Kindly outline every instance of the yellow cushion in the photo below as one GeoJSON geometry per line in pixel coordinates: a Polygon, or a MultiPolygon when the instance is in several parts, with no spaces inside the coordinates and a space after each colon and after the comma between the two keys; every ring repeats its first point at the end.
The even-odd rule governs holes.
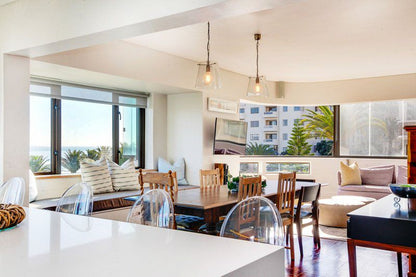
{"type": "Polygon", "coordinates": [[[351,165],[349,166],[345,164],[342,162],[340,162],[341,180],[341,186],[350,185],[361,185],[362,183],[359,166],[358,166],[357,162],[355,162],[351,165]]]}

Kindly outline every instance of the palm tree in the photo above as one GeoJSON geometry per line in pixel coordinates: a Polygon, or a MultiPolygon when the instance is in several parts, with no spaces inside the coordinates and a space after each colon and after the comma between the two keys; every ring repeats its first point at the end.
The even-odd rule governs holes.
{"type": "Polygon", "coordinates": [[[98,150],[98,148],[96,149],[87,149],[85,152],[85,158],[90,159],[95,161],[99,159],[100,158],[100,154],[98,150]]]}
{"type": "Polygon", "coordinates": [[[272,155],[276,153],[271,145],[260,144],[256,143],[251,143],[247,146],[246,150],[246,154],[249,155],[272,155]]]}
{"type": "Polygon", "coordinates": [[[42,172],[49,171],[50,169],[48,164],[47,164],[49,160],[45,157],[41,155],[31,155],[30,158],[29,165],[32,172],[42,172]]]}
{"type": "Polygon", "coordinates": [[[289,141],[288,142],[287,154],[290,155],[309,155],[312,147],[311,145],[307,143],[308,135],[305,131],[304,127],[302,126],[297,122],[296,122],[292,130],[291,136],[289,141]]]}
{"type": "Polygon", "coordinates": [[[111,147],[107,146],[101,146],[97,148],[97,150],[99,154],[99,158],[101,159],[105,159],[112,160],[112,151],[111,147]]]}
{"type": "Polygon", "coordinates": [[[68,149],[64,154],[64,156],[62,160],[62,166],[72,173],[76,173],[79,170],[80,166],[80,162],[84,157],[85,159],[85,154],[83,151],[79,150],[72,150],[68,149]]]}
{"type": "Polygon", "coordinates": [[[305,124],[305,129],[308,133],[310,137],[318,137],[327,139],[332,141],[334,137],[334,118],[333,111],[327,106],[318,106],[318,111],[314,111],[309,109],[307,110],[307,114],[303,115],[304,119],[301,120],[301,124],[305,124]]]}

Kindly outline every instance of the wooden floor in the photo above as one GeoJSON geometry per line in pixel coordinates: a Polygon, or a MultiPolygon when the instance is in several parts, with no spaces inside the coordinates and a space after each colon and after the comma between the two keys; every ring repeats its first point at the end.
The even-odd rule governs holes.
{"type": "MultiPolygon", "coordinates": [[[[313,242],[311,237],[303,237],[304,253],[304,257],[301,262],[297,243],[295,252],[296,256],[294,264],[289,264],[290,258],[289,251],[286,252],[287,270],[286,276],[312,276],[335,277],[340,277],[349,276],[347,245],[344,241],[321,239],[321,251],[313,251],[313,242]]],[[[398,276],[397,264],[396,259],[396,254],[392,252],[372,249],[367,248],[357,247],[357,265],[359,277],[371,277],[398,276]]],[[[408,266],[408,261],[407,257],[403,256],[403,268],[404,276],[407,276],[408,266]]],[[[297,242],[296,237],[295,242],[297,242]]]]}

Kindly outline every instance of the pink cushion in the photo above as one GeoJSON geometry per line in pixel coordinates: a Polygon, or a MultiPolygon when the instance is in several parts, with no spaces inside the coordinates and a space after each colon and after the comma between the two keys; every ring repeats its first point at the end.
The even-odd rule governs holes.
{"type": "Polygon", "coordinates": [[[408,183],[407,174],[407,166],[399,165],[397,170],[397,174],[396,183],[399,184],[406,184],[408,183]]]}
{"type": "Polygon", "coordinates": [[[389,165],[391,166],[383,166],[368,168],[364,168],[360,169],[361,177],[363,185],[385,186],[389,185],[390,183],[394,183],[395,179],[394,169],[395,169],[394,165],[389,165]]]}

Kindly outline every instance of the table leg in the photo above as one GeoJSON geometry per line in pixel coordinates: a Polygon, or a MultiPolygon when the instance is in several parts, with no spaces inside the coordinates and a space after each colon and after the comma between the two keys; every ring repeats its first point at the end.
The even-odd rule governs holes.
{"type": "Polygon", "coordinates": [[[207,229],[208,230],[206,230],[208,234],[217,235],[216,226],[219,220],[218,212],[217,214],[215,211],[215,209],[209,209],[204,211],[204,218],[206,223],[207,229]]]}
{"type": "Polygon", "coordinates": [[[416,276],[416,255],[410,255],[409,258],[409,271],[408,276],[411,277],[416,276]]]}
{"type": "Polygon", "coordinates": [[[356,255],[356,248],[355,243],[353,239],[348,239],[347,241],[348,249],[349,267],[350,277],[356,277],[357,275],[356,255]]]}

